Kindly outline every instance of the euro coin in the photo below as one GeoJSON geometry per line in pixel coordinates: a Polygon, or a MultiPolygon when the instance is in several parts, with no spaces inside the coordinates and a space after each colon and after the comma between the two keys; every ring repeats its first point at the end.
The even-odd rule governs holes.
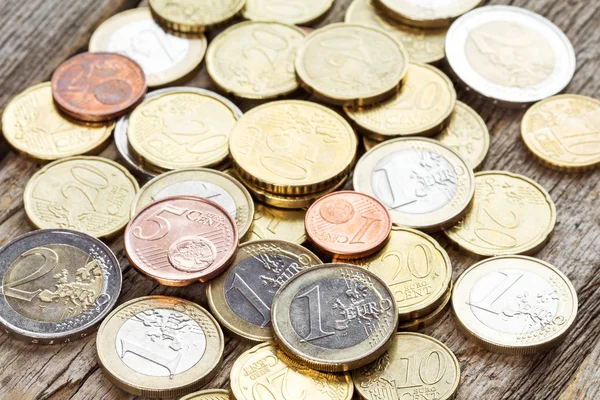
{"type": "Polygon", "coordinates": [[[244,9],[241,11],[244,18],[255,21],[273,21],[287,24],[300,25],[308,25],[318,20],[326,14],[334,4],[334,0],[247,0],[244,9]]]}
{"type": "Polygon", "coordinates": [[[306,210],[290,210],[278,208],[256,202],[255,206],[254,221],[251,227],[248,237],[248,241],[261,240],[270,240],[277,239],[298,244],[303,244],[307,241],[304,225],[306,210]]]}
{"type": "Polygon", "coordinates": [[[470,0],[436,1],[403,0],[374,0],[377,6],[390,17],[409,25],[424,28],[436,28],[449,26],[457,18],[481,4],[483,0],[470,0]]]}
{"type": "Polygon", "coordinates": [[[442,302],[435,310],[430,313],[417,318],[406,321],[401,322],[398,327],[398,331],[415,332],[426,328],[436,323],[444,316],[450,305],[451,298],[452,292],[452,282],[449,288],[443,298],[442,302]]]}
{"type": "Polygon", "coordinates": [[[220,0],[216,2],[212,0],[150,0],[149,5],[153,16],[159,23],[167,28],[186,33],[197,33],[224,23],[233,18],[244,6],[247,0],[220,0]]]}

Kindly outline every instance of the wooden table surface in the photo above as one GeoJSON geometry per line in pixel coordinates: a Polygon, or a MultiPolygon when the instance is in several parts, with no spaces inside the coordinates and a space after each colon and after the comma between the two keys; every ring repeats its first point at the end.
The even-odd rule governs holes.
{"type": "MultiPolygon", "coordinates": [[[[498,108],[468,93],[457,83],[459,99],[474,107],[486,121],[492,136],[491,150],[483,168],[505,170],[522,174],[535,180],[548,190],[557,205],[558,219],[554,235],[537,257],[555,265],[573,281],[579,295],[579,313],[575,327],[564,343],[552,351],[532,356],[505,356],[484,351],[465,338],[457,329],[453,316],[448,312],[440,322],[422,332],[447,343],[461,363],[462,380],[457,399],[600,399],[600,260],[600,173],[596,171],[574,174],[555,172],[542,166],[528,154],[518,132],[524,111],[498,108]]],[[[0,6],[0,109],[16,94],[36,83],[49,80],[52,72],[63,60],[86,49],[91,32],[106,18],[124,9],[146,5],[138,0],[2,0],[0,6]]],[[[112,386],[98,367],[94,335],[73,343],[49,346],[26,345],[0,332],[0,399],[131,399],[136,398],[112,386]]],[[[542,14],[558,25],[572,41],[577,54],[577,71],[566,92],[600,98],[600,0],[495,0],[486,3],[518,5],[542,14]]],[[[25,217],[22,199],[24,187],[40,166],[17,155],[3,141],[0,146],[0,245],[32,229],[25,217]]],[[[129,266],[123,251],[122,237],[109,243],[122,264],[124,280],[120,302],[151,294],[175,295],[206,305],[203,285],[177,289],[160,286],[144,278],[129,266]]],[[[217,376],[208,384],[207,388],[227,387],[231,365],[249,346],[227,338],[224,362],[217,376]]],[[[458,252],[440,235],[435,235],[449,252],[454,267],[454,279],[477,260],[458,252]]],[[[321,25],[341,21],[350,0],[339,0],[321,25]]],[[[203,66],[187,85],[213,89],[203,66]]],[[[117,160],[116,148],[112,145],[100,155],[117,160]]],[[[234,100],[245,111],[254,104],[234,100]]]]}

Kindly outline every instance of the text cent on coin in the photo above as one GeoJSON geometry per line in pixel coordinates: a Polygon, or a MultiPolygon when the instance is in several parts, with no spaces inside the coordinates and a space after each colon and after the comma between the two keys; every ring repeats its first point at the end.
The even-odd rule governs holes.
{"type": "Polygon", "coordinates": [[[313,369],[330,372],[351,370],[366,365],[384,353],[390,345],[398,326],[398,313],[393,294],[387,285],[373,273],[363,268],[347,264],[325,264],[301,272],[282,286],[276,294],[272,308],[271,319],[273,326],[274,338],[287,354],[295,360],[313,369]]]}
{"type": "Polygon", "coordinates": [[[291,243],[274,240],[265,240],[241,244],[234,260],[228,270],[215,279],[211,281],[207,287],[207,295],[208,303],[213,314],[225,329],[236,337],[255,342],[271,340],[271,311],[273,299],[278,289],[286,282],[305,269],[322,264],[318,257],[304,247],[291,243]]]}
{"type": "Polygon", "coordinates": [[[109,313],[120,295],[122,278],[118,261],[110,249],[100,241],[80,232],[58,229],[48,229],[27,233],[9,242],[0,249],[2,285],[0,292],[0,324],[10,334],[35,344],[48,344],[67,343],[72,340],[84,337],[109,313]]]}
{"type": "Polygon", "coordinates": [[[226,210],[212,201],[193,196],[176,196],[162,199],[152,203],[137,214],[126,228],[124,247],[131,264],[140,272],[151,279],[168,286],[185,286],[199,281],[204,282],[213,278],[222,272],[231,262],[237,250],[238,242],[238,230],[234,220],[226,210]]]}
{"type": "Polygon", "coordinates": [[[53,97],[59,109],[70,116],[80,120],[95,122],[114,119],[128,112],[141,101],[147,90],[145,75],[142,69],[136,62],[125,56],[115,53],[82,53],[67,60],[58,67],[52,76],[52,89],[53,97]]]}
{"type": "Polygon", "coordinates": [[[192,302],[178,298],[162,296],[151,296],[134,299],[121,305],[110,314],[102,324],[98,332],[96,342],[99,362],[108,379],[118,387],[132,394],[148,397],[161,398],[179,397],[199,389],[213,377],[223,357],[224,343],[223,333],[217,323],[207,310],[192,302]]]}

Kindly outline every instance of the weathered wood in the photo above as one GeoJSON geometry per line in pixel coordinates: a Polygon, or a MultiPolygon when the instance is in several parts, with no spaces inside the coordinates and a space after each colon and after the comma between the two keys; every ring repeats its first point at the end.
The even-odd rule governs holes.
{"type": "MultiPolygon", "coordinates": [[[[578,291],[580,306],[579,316],[575,328],[562,345],[544,354],[522,357],[509,357],[483,351],[463,337],[450,314],[423,332],[441,340],[455,352],[461,363],[462,379],[458,399],[590,399],[600,397],[600,344],[597,333],[600,329],[600,201],[599,171],[576,174],[559,173],[543,167],[528,154],[520,138],[519,127],[524,111],[500,109],[466,92],[457,84],[460,99],[474,107],[485,119],[492,135],[491,151],[483,169],[501,169],[523,174],[537,181],[549,191],[557,205],[558,221],[554,235],[537,257],[552,263],[568,275],[578,291]]],[[[137,0],[7,0],[0,3],[0,106],[4,106],[11,97],[33,83],[48,79],[54,68],[67,57],[84,49],[90,34],[98,23],[119,10],[136,4],[137,0]]],[[[131,399],[135,398],[112,386],[97,367],[94,337],[64,345],[41,347],[23,344],[0,333],[0,399],[131,399]]],[[[565,92],[600,97],[600,78],[597,73],[600,66],[600,0],[574,0],[558,2],[551,0],[499,0],[488,3],[518,5],[540,13],[556,23],[571,39],[577,51],[578,67],[574,79],[565,92]]],[[[40,166],[19,157],[2,144],[0,155],[6,154],[0,163],[0,244],[31,229],[25,219],[21,199],[25,183],[40,166]]],[[[110,244],[122,263],[124,272],[123,301],[149,294],[175,295],[206,305],[203,285],[180,289],[162,287],[143,278],[128,265],[123,253],[121,238],[110,244]]],[[[233,340],[227,340],[225,361],[218,374],[206,387],[227,387],[230,365],[248,346],[233,340]]],[[[448,250],[454,266],[454,278],[477,260],[459,252],[440,235],[434,235],[448,250]]],[[[335,7],[319,25],[341,21],[349,0],[337,0],[335,7]]],[[[203,66],[188,84],[213,89],[203,66]]],[[[244,110],[251,108],[256,102],[233,100],[244,110]]],[[[101,154],[116,159],[114,145],[101,154]]],[[[217,33],[210,32],[209,40],[217,33]]]]}

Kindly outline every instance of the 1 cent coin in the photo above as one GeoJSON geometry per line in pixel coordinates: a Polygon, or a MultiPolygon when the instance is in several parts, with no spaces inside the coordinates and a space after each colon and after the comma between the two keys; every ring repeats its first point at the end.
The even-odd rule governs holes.
{"type": "Polygon", "coordinates": [[[147,90],[144,71],[136,62],[125,56],[115,53],[97,52],[99,53],[83,53],[75,56],[62,63],[55,71],[51,80],[53,97],[59,109],[68,115],[80,120],[95,122],[115,119],[133,109],[143,98],[147,90]]]}
{"type": "Polygon", "coordinates": [[[131,264],[145,276],[162,284],[170,286],[186,286],[199,281],[204,282],[213,278],[226,269],[233,259],[238,247],[238,229],[234,220],[226,210],[210,200],[193,196],[176,196],[165,198],[152,203],[137,214],[128,225],[125,232],[124,247],[131,264]]]}
{"type": "Polygon", "coordinates": [[[344,191],[333,193],[323,197],[315,202],[308,210],[305,219],[305,224],[308,237],[319,249],[331,255],[335,255],[345,259],[362,258],[374,253],[384,246],[389,236],[392,225],[391,217],[386,207],[373,197],[355,191],[344,191]]]}

